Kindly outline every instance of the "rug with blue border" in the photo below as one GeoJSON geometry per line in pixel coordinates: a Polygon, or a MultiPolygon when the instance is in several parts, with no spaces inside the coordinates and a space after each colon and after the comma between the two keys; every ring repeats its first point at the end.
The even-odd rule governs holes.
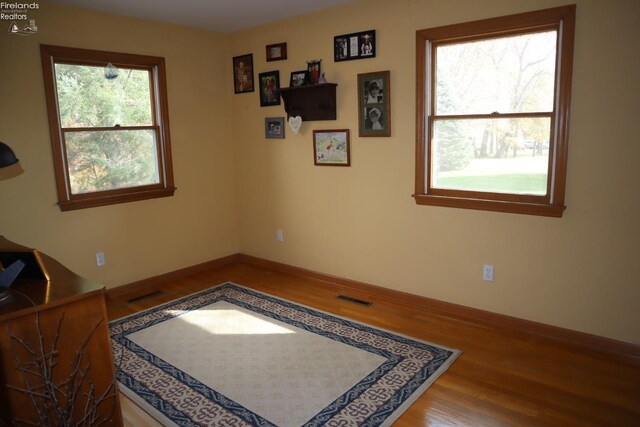
{"type": "Polygon", "coordinates": [[[211,288],[111,322],[110,331],[120,390],[163,425],[197,426],[390,426],[461,354],[455,350],[350,320],[231,283],[225,283],[211,288]]]}

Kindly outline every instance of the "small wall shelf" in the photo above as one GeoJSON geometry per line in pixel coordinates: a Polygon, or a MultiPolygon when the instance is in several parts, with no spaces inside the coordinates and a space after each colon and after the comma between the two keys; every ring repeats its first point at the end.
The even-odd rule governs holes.
{"type": "Polygon", "coordinates": [[[333,83],[325,83],[323,84],[309,85],[296,87],[280,88],[280,94],[284,103],[284,107],[288,117],[295,116],[301,116],[303,121],[326,120],[336,120],[336,90],[337,84],[333,83]]]}

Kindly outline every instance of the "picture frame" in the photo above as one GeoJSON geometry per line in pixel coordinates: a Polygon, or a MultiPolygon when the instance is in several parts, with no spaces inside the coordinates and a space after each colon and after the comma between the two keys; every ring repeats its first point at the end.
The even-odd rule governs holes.
{"type": "Polygon", "coordinates": [[[369,30],[360,32],[335,36],[334,37],[334,62],[339,62],[352,60],[373,58],[376,57],[377,50],[376,45],[376,34],[375,30],[369,30]]]}
{"type": "Polygon", "coordinates": [[[328,130],[313,130],[314,165],[319,166],[350,166],[350,134],[349,129],[332,129],[328,130]]]}
{"type": "Polygon", "coordinates": [[[254,92],[253,63],[253,54],[246,54],[238,56],[232,58],[233,65],[234,87],[235,94],[254,92]]]}
{"type": "Polygon", "coordinates": [[[285,122],[284,117],[266,117],[265,120],[265,138],[270,139],[285,139],[285,122]]]}
{"type": "Polygon", "coordinates": [[[321,60],[312,60],[307,62],[307,68],[309,75],[309,84],[317,84],[320,78],[321,72],[321,60]]]}
{"type": "Polygon", "coordinates": [[[280,97],[280,84],[279,73],[278,69],[273,71],[264,72],[259,74],[260,105],[263,106],[273,106],[281,104],[280,97]]]}
{"type": "Polygon", "coordinates": [[[287,43],[281,43],[266,45],[266,62],[278,61],[287,59],[287,43]]]}
{"type": "Polygon", "coordinates": [[[387,137],[391,136],[391,111],[390,100],[391,96],[390,77],[390,71],[382,71],[358,74],[357,77],[359,116],[359,137],[387,137]]]}
{"type": "Polygon", "coordinates": [[[304,86],[309,84],[309,70],[302,70],[300,71],[295,71],[291,73],[290,81],[289,86],[292,87],[297,87],[304,86]]]}

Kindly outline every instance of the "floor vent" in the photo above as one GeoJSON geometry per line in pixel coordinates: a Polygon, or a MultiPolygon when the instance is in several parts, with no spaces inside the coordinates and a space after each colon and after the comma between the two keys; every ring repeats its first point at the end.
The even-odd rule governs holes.
{"type": "Polygon", "coordinates": [[[161,291],[156,291],[146,294],[127,300],[129,301],[126,302],[131,303],[138,302],[145,299],[156,296],[162,293],[161,291]]]}
{"type": "Polygon", "coordinates": [[[372,305],[372,302],[365,301],[361,300],[351,297],[344,295],[338,295],[337,298],[345,300],[351,302],[361,305],[365,306],[369,306],[372,305]]]}

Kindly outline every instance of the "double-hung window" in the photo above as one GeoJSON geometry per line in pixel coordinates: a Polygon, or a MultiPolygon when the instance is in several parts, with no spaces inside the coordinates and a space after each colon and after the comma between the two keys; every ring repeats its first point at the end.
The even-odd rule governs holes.
{"type": "Polygon", "coordinates": [[[174,195],[174,190],[171,158],[164,58],[148,56],[41,45],[41,53],[59,204],[61,210],[77,209],[174,195]]]}
{"type": "Polygon", "coordinates": [[[561,217],[564,208],[569,110],[575,18],[575,5],[417,31],[417,123],[415,200],[422,204],[561,217]]]}

